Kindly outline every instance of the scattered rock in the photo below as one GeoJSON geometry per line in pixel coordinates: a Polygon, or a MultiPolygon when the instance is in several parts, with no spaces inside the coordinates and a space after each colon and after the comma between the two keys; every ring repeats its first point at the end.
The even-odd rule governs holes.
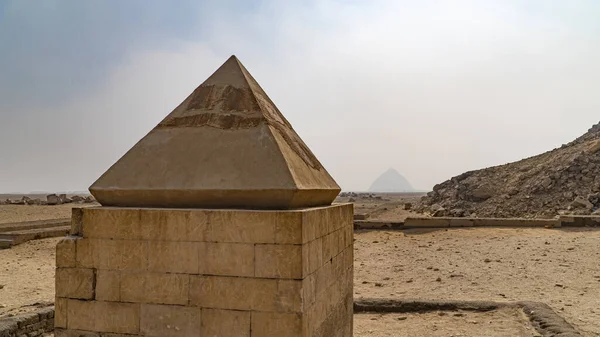
{"type": "Polygon", "coordinates": [[[47,200],[47,204],[50,205],[58,205],[62,204],[61,199],[55,194],[51,194],[46,196],[47,200]]]}
{"type": "Polygon", "coordinates": [[[481,201],[486,200],[493,196],[494,195],[494,191],[490,186],[486,185],[481,185],[473,190],[471,194],[472,198],[473,197],[474,201],[481,201]]]}
{"type": "Polygon", "coordinates": [[[74,202],[83,202],[84,200],[84,198],[80,196],[76,195],[74,196],[70,199],[74,202]]]}
{"type": "Polygon", "coordinates": [[[584,198],[580,196],[578,196],[571,202],[571,206],[575,208],[580,208],[589,209],[591,210],[594,206],[593,204],[584,198]]]}

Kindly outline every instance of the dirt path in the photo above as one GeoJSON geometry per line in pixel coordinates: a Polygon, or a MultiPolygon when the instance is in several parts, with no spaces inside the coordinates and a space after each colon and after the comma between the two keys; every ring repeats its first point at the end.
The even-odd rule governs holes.
{"type": "Polygon", "coordinates": [[[434,299],[511,301],[529,300],[547,303],[586,336],[600,336],[600,247],[600,231],[588,229],[572,230],[479,228],[475,229],[464,229],[394,232],[377,231],[357,233],[355,237],[355,297],[384,297],[434,299]]]}

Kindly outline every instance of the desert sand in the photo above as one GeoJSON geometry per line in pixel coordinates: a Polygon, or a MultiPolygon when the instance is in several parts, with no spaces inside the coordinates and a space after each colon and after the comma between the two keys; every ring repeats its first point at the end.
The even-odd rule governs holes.
{"type": "MultiPolygon", "coordinates": [[[[588,228],[575,229],[503,228],[469,228],[461,229],[386,231],[360,231],[355,233],[355,277],[354,298],[399,298],[513,301],[529,300],[543,302],[549,305],[585,336],[600,336],[600,266],[597,262],[600,256],[600,230],[588,228]]],[[[355,314],[355,336],[536,336],[535,331],[529,329],[521,314],[507,309],[488,313],[466,313],[461,317],[451,313],[401,314],[355,314]]],[[[54,250],[59,237],[28,242],[0,252],[0,317],[29,310],[33,304],[54,301],[54,250]]],[[[71,205],[59,206],[38,206],[44,208],[36,217],[33,206],[19,206],[23,220],[46,219],[52,214],[59,217],[69,217],[71,205]]],[[[15,214],[6,211],[6,206],[1,206],[6,214],[15,214]]]]}

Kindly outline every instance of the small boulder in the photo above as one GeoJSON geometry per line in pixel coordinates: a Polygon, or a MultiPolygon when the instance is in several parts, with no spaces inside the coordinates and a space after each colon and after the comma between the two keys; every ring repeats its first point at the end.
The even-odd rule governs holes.
{"type": "Polygon", "coordinates": [[[486,185],[480,185],[480,186],[474,189],[471,194],[473,198],[477,201],[483,201],[488,199],[494,195],[494,192],[492,188],[486,185]]]}
{"type": "Polygon", "coordinates": [[[571,206],[574,208],[582,208],[586,209],[591,210],[594,206],[591,202],[584,198],[580,196],[578,196],[571,202],[571,206]]]}
{"type": "Polygon", "coordinates": [[[404,206],[404,210],[411,210],[412,208],[412,203],[405,203],[404,206]]]}
{"type": "Polygon", "coordinates": [[[435,210],[432,215],[434,217],[442,217],[446,215],[446,210],[445,208],[440,206],[440,207],[435,210]]]}
{"type": "Polygon", "coordinates": [[[449,212],[452,217],[464,217],[465,215],[465,211],[462,209],[458,208],[456,209],[451,209],[450,212],[449,212]]]}
{"type": "Polygon", "coordinates": [[[51,195],[47,195],[47,205],[57,205],[62,204],[61,199],[60,197],[55,194],[49,194],[51,195]]]}

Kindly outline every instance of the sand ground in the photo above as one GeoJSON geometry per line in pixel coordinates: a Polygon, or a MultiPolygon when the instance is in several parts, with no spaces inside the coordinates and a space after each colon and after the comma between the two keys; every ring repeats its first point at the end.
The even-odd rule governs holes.
{"type": "Polygon", "coordinates": [[[414,337],[418,336],[437,337],[446,337],[450,336],[459,337],[508,337],[527,337],[540,336],[529,323],[528,319],[523,312],[517,309],[507,308],[489,312],[441,312],[401,314],[354,314],[354,336],[359,337],[414,337]]]}
{"type": "Polygon", "coordinates": [[[385,231],[364,231],[355,234],[355,298],[366,297],[376,297],[463,300],[522,301],[527,300],[546,303],[586,336],[600,336],[600,231],[586,228],[569,230],[545,229],[470,228],[470,229],[385,231]]]}
{"type": "Polygon", "coordinates": [[[71,203],[67,204],[53,206],[37,205],[0,205],[0,224],[26,221],[41,220],[47,220],[61,218],[71,218],[72,207],[87,207],[99,204],[80,204],[71,203]]]}
{"type": "MultiPolygon", "coordinates": [[[[386,231],[361,231],[355,233],[355,298],[366,297],[510,301],[530,300],[546,303],[586,336],[600,336],[600,230],[588,229],[549,229],[468,228],[462,229],[386,231]]],[[[501,311],[489,313],[471,313],[458,317],[450,313],[441,317],[438,313],[398,315],[357,314],[355,318],[355,336],[362,336],[452,336],[536,336],[520,319],[520,313],[501,311]]],[[[0,252],[0,316],[31,310],[27,305],[54,300],[54,251],[58,238],[53,238],[29,242],[0,252]]],[[[47,218],[51,213],[67,218],[70,214],[70,205],[44,207],[57,209],[41,211],[39,216],[25,212],[20,219],[32,220],[47,218]]],[[[7,214],[6,206],[2,206],[0,214],[7,214]]],[[[25,209],[35,206],[7,206],[25,209]]]]}

